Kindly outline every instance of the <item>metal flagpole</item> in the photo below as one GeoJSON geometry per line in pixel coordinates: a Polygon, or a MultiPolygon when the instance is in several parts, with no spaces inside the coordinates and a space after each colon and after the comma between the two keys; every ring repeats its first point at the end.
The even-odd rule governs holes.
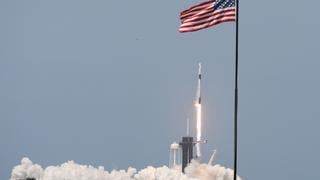
{"type": "Polygon", "coordinates": [[[236,38],[235,63],[235,83],[234,108],[234,178],[232,179],[236,180],[237,178],[237,132],[238,134],[237,130],[238,122],[237,123],[238,115],[238,41],[239,43],[238,37],[239,17],[239,0],[236,0],[236,38]]]}

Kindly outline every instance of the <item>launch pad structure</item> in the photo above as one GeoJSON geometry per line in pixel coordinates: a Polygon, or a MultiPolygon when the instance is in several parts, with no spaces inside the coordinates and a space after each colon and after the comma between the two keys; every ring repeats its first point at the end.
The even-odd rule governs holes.
{"type": "Polygon", "coordinates": [[[182,137],[182,141],[178,144],[181,146],[182,150],[182,172],[184,172],[185,168],[190,163],[193,158],[193,147],[195,143],[194,144],[193,137],[187,136],[184,137],[182,137]]]}

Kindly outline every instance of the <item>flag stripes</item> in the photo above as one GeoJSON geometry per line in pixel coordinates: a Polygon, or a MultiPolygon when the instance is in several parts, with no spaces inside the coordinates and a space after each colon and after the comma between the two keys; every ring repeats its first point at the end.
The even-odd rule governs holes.
{"type": "Polygon", "coordinates": [[[180,15],[181,24],[179,28],[179,31],[183,33],[184,32],[191,32],[196,31],[216,25],[224,22],[228,22],[235,21],[236,19],[236,9],[234,5],[234,0],[210,0],[205,2],[201,3],[181,12],[180,15]]]}

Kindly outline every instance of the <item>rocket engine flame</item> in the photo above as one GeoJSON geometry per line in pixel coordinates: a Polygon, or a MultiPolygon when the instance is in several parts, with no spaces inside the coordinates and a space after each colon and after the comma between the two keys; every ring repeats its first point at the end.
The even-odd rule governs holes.
{"type": "MultiPolygon", "coordinates": [[[[201,114],[201,104],[195,104],[196,108],[197,118],[197,126],[196,124],[197,130],[197,137],[196,137],[198,142],[200,142],[202,137],[201,138],[202,130],[201,114]]],[[[201,156],[201,154],[200,143],[197,143],[196,146],[197,157],[200,158],[201,156]]]]}
{"type": "MultiPolygon", "coordinates": [[[[197,124],[196,125],[197,132],[196,140],[199,142],[201,141],[202,127],[202,117],[201,110],[202,112],[201,99],[201,65],[199,62],[198,77],[198,83],[196,97],[195,108],[196,106],[196,120],[197,124]]],[[[198,143],[196,145],[196,154],[199,159],[201,156],[201,154],[200,143],[198,143]]]]}

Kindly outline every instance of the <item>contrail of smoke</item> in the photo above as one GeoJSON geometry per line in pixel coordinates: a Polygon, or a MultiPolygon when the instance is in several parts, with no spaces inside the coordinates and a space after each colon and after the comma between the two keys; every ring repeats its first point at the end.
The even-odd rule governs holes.
{"type": "MultiPolygon", "coordinates": [[[[138,171],[134,168],[129,167],[127,170],[112,170],[111,172],[105,171],[104,167],[101,166],[97,168],[90,166],[77,164],[72,161],[67,162],[59,166],[49,166],[44,170],[38,165],[33,163],[27,158],[23,158],[20,165],[13,168],[10,180],[24,180],[27,178],[34,178],[37,180],[233,180],[233,172],[231,169],[227,169],[219,165],[212,166],[205,164],[200,164],[194,160],[185,170],[186,174],[181,173],[181,168],[175,169],[170,169],[165,166],[156,168],[150,166],[142,170],[138,171]]],[[[241,180],[239,177],[236,179],[241,180]]]]}

